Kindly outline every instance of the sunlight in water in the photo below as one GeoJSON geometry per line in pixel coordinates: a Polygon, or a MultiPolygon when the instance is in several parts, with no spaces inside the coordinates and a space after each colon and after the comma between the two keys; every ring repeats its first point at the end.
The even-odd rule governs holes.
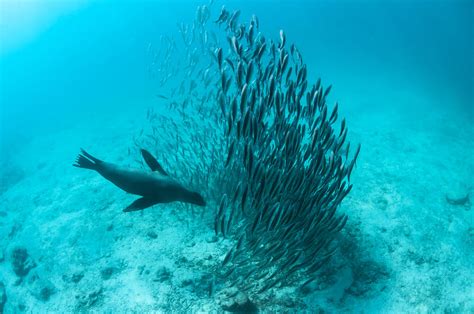
{"type": "Polygon", "coordinates": [[[62,17],[72,13],[82,8],[91,1],[85,0],[51,1],[41,0],[24,0],[20,1],[12,0],[0,0],[0,56],[11,53],[32,41],[38,36],[56,23],[62,17]]]}

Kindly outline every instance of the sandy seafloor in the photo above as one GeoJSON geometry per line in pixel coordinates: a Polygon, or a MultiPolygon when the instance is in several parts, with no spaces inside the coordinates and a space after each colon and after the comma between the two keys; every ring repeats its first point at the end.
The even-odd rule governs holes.
{"type": "MultiPolygon", "coordinates": [[[[21,174],[0,195],[0,234],[1,244],[0,280],[4,283],[6,296],[5,313],[132,312],[159,312],[178,313],[222,311],[215,295],[209,297],[207,269],[221,262],[227,246],[222,241],[212,242],[213,231],[210,223],[174,205],[158,205],[140,212],[125,213],[121,210],[136,197],[124,193],[95,173],[71,166],[81,146],[98,157],[116,163],[134,165],[136,156],[127,156],[127,149],[132,146],[132,137],[144,123],[144,110],[132,108],[130,112],[110,115],[97,115],[50,135],[27,139],[17,147],[5,172],[21,174]],[[19,247],[27,249],[28,263],[36,264],[21,281],[15,273],[13,251],[19,247]]],[[[423,115],[383,110],[361,110],[347,113],[351,142],[362,142],[362,151],[352,179],[354,188],[339,210],[348,214],[350,219],[341,236],[341,248],[331,263],[322,271],[320,280],[303,293],[291,289],[273,290],[262,298],[257,305],[263,311],[323,313],[347,312],[364,313],[474,313],[474,210],[471,206],[455,206],[447,203],[445,196],[469,193],[472,201],[474,165],[473,157],[474,135],[472,121],[427,110],[423,115]]]]}

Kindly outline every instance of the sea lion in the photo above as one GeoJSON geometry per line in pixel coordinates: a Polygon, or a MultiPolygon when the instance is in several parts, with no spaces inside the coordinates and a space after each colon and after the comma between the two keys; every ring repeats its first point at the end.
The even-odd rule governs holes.
{"type": "Polygon", "coordinates": [[[187,189],[171,178],[154,157],[145,149],[141,149],[141,153],[145,161],[152,171],[149,172],[138,169],[131,169],[123,167],[97,159],[88,153],[82,148],[81,152],[78,156],[76,162],[73,166],[88,169],[95,170],[105,178],[121,189],[129,193],[142,196],[122,211],[127,212],[141,210],[159,203],[166,203],[178,201],[194,204],[200,206],[206,206],[204,198],[198,193],[187,189]]]}

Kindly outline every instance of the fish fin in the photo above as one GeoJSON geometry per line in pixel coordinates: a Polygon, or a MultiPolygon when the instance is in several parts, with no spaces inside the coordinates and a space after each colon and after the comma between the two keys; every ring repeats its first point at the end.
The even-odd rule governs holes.
{"type": "Polygon", "coordinates": [[[127,207],[122,211],[124,212],[128,212],[142,210],[153,205],[157,203],[155,200],[143,197],[138,199],[133,202],[127,207]]]}
{"type": "Polygon", "coordinates": [[[162,167],[158,162],[151,154],[151,153],[144,149],[141,149],[141,152],[143,157],[145,161],[152,171],[157,171],[161,174],[165,176],[168,176],[168,174],[162,167]]]}

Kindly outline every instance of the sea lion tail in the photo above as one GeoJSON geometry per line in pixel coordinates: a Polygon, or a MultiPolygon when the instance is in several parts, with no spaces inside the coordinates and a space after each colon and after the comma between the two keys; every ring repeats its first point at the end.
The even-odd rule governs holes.
{"type": "Polygon", "coordinates": [[[100,164],[101,162],[102,161],[94,157],[88,153],[83,149],[81,149],[81,153],[77,156],[76,162],[73,166],[81,168],[91,169],[93,170],[97,170],[99,162],[100,164]]]}

